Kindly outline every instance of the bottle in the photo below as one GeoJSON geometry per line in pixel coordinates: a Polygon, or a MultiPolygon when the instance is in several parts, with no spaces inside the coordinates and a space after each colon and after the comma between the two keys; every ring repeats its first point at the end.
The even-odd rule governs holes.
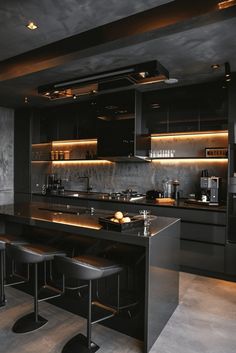
{"type": "Polygon", "coordinates": [[[64,158],[64,151],[59,151],[59,160],[63,160],[64,158]]]}
{"type": "Polygon", "coordinates": [[[179,180],[175,179],[173,182],[173,198],[176,200],[180,199],[179,198],[179,180]]]}

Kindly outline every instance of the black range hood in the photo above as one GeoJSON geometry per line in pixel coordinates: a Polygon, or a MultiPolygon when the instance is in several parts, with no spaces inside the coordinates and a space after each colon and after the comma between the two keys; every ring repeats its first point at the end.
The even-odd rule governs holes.
{"type": "Polygon", "coordinates": [[[141,104],[141,93],[134,90],[124,91],[100,96],[98,106],[99,106],[97,118],[98,122],[98,134],[97,153],[99,158],[117,162],[144,162],[148,161],[149,151],[151,147],[151,139],[142,123],[141,104]]]}
{"type": "Polygon", "coordinates": [[[89,95],[116,89],[118,89],[136,85],[142,85],[157,82],[161,82],[169,78],[168,71],[156,60],[147,62],[103,72],[96,74],[78,78],[74,78],[66,81],[53,83],[38,87],[38,93],[43,96],[51,100],[74,98],[84,95],[89,95]]]}

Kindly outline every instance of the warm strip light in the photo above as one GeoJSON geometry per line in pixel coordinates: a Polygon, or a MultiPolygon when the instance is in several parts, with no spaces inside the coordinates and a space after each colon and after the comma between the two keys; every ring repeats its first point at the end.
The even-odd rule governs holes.
{"type": "Polygon", "coordinates": [[[74,140],[58,141],[53,141],[52,144],[53,147],[59,146],[72,145],[82,145],[93,144],[97,144],[97,139],[90,139],[86,140],[74,140]]]}
{"type": "Polygon", "coordinates": [[[75,222],[70,221],[58,220],[53,218],[52,221],[53,223],[57,223],[62,224],[73,226],[86,228],[90,229],[99,230],[103,227],[101,226],[97,226],[89,224],[84,222],[85,223],[75,222]]]}
{"type": "Polygon", "coordinates": [[[218,7],[220,10],[228,8],[232,6],[236,5],[236,1],[234,0],[225,0],[227,1],[222,1],[218,3],[218,7]]]}
{"type": "Polygon", "coordinates": [[[35,163],[47,163],[51,162],[51,160],[45,161],[43,161],[39,160],[41,161],[37,160],[33,160],[30,162],[35,163]]]}
{"type": "Polygon", "coordinates": [[[188,158],[167,158],[165,159],[158,159],[150,161],[153,163],[165,164],[169,163],[170,164],[184,163],[188,164],[190,163],[194,164],[199,163],[223,163],[221,164],[229,162],[227,158],[188,158]]]}
{"type": "Polygon", "coordinates": [[[49,146],[51,145],[51,142],[46,142],[48,143],[44,143],[32,144],[32,147],[36,147],[49,146]]]}
{"type": "Polygon", "coordinates": [[[180,139],[195,138],[202,138],[216,136],[220,137],[220,136],[224,137],[228,137],[228,132],[226,131],[213,131],[209,132],[199,132],[187,133],[183,133],[175,134],[177,133],[169,134],[153,134],[152,133],[151,138],[156,140],[159,139],[171,139],[176,138],[180,139]]]}
{"type": "Polygon", "coordinates": [[[75,165],[84,164],[95,164],[99,165],[106,164],[114,164],[110,161],[106,160],[80,160],[82,161],[74,160],[76,161],[70,160],[62,160],[60,161],[52,161],[52,163],[58,165],[62,165],[67,164],[65,165],[71,164],[75,165]]]}

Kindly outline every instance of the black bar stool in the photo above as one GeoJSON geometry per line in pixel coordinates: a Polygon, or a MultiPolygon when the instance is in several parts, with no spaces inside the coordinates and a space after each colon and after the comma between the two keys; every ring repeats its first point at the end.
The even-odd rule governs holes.
{"type": "MultiPolygon", "coordinates": [[[[7,284],[5,283],[6,271],[6,245],[9,244],[17,245],[21,244],[25,244],[28,242],[14,235],[8,234],[0,235],[0,236],[0,268],[1,266],[0,273],[0,306],[5,306],[6,302],[5,293],[5,289],[4,289],[6,285],[13,285],[25,282],[29,279],[28,277],[22,281],[23,277],[24,276],[17,275],[18,280],[15,281],[11,283],[7,284]],[[19,280],[20,276],[21,280],[19,280]]],[[[11,271],[11,276],[15,275],[14,274],[14,261],[12,261],[11,271]]]]}
{"type": "Polygon", "coordinates": [[[73,353],[78,352],[82,353],[89,352],[95,352],[100,348],[95,343],[91,341],[91,331],[92,325],[114,316],[119,312],[119,273],[124,269],[118,264],[103,258],[87,255],[72,258],[55,256],[55,263],[57,270],[67,277],[88,281],[88,304],[87,327],[87,337],[81,334],[74,336],[71,340],[67,342],[62,351],[62,353],[73,353]],[[101,303],[96,302],[92,302],[92,281],[113,275],[118,273],[118,283],[117,308],[116,310],[101,303]],[[92,305],[96,305],[110,312],[110,314],[95,321],[92,321],[92,305]]]}
{"type": "Polygon", "coordinates": [[[32,331],[37,329],[47,323],[46,319],[39,315],[38,310],[38,305],[39,301],[43,301],[57,297],[61,295],[64,291],[64,275],[63,278],[63,282],[62,291],[57,288],[50,287],[55,290],[54,294],[48,297],[43,298],[39,300],[38,281],[38,264],[53,260],[55,255],[61,256],[65,256],[65,253],[57,249],[43,245],[29,244],[19,245],[15,245],[9,244],[7,247],[9,255],[18,263],[25,263],[30,265],[33,264],[34,266],[34,312],[30,313],[16,321],[12,329],[16,333],[24,333],[32,331]]]}

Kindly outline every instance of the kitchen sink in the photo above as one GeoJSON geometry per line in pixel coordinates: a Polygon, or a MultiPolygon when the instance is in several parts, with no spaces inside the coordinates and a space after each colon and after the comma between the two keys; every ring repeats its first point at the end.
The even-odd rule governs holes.
{"type": "Polygon", "coordinates": [[[73,214],[78,215],[86,213],[86,209],[83,209],[70,206],[69,205],[64,208],[60,205],[59,207],[55,206],[49,207],[43,207],[37,208],[40,210],[47,211],[55,213],[68,214],[73,214]]]}

